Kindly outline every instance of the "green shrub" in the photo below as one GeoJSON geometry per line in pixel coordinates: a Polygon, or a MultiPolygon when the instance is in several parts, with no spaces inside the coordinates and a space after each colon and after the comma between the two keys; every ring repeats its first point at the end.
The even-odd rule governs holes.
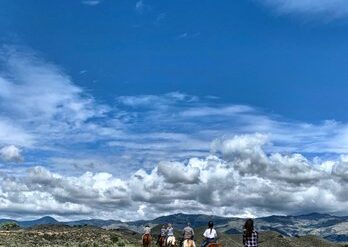
{"type": "Polygon", "coordinates": [[[122,241],[121,241],[116,244],[120,247],[124,247],[125,245],[126,244],[122,241]]]}
{"type": "Polygon", "coordinates": [[[118,242],[119,238],[116,234],[114,234],[110,236],[110,239],[112,243],[114,243],[118,242]]]}
{"type": "Polygon", "coordinates": [[[2,230],[15,230],[20,228],[18,224],[15,222],[6,222],[2,224],[1,223],[0,228],[2,230]]]}

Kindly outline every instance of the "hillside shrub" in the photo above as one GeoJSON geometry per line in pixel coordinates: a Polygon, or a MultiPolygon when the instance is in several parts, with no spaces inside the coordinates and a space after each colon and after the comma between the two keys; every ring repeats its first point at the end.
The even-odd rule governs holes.
{"type": "Polygon", "coordinates": [[[124,247],[125,245],[126,244],[122,241],[121,241],[116,244],[120,247],[124,247]]]}
{"type": "Polygon", "coordinates": [[[15,222],[6,222],[0,225],[0,227],[1,230],[7,230],[7,231],[11,230],[15,230],[20,228],[20,226],[15,222]]]}
{"type": "Polygon", "coordinates": [[[115,235],[111,235],[110,238],[111,242],[112,240],[112,243],[114,243],[118,242],[119,238],[118,236],[114,234],[115,235]]]}

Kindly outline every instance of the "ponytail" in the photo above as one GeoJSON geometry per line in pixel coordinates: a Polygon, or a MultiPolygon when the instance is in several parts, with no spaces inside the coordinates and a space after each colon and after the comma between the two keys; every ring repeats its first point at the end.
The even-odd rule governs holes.
{"type": "Polygon", "coordinates": [[[208,226],[210,229],[210,234],[211,234],[213,229],[214,223],[211,221],[209,221],[208,226]]]}

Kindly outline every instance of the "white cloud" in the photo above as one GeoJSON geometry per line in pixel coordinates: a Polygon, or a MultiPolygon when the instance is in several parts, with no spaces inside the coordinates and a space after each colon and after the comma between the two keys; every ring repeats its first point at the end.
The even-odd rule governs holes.
{"type": "Polygon", "coordinates": [[[81,4],[90,5],[88,6],[93,6],[97,5],[101,3],[101,0],[86,0],[81,2],[83,3],[81,4]]]}
{"type": "Polygon", "coordinates": [[[22,156],[21,155],[21,150],[15,146],[13,145],[9,145],[11,146],[6,146],[1,148],[0,151],[0,157],[5,161],[13,161],[18,162],[23,160],[22,156]]]}
{"type": "MultiPolygon", "coordinates": [[[[34,135],[20,126],[16,122],[9,119],[1,119],[1,116],[0,119],[0,144],[7,145],[10,143],[14,143],[17,145],[25,147],[30,146],[31,146],[35,143],[35,139],[34,135]]],[[[0,80],[0,84],[1,86],[1,82],[0,80]]]]}
{"type": "Polygon", "coordinates": [[[16,160],[20,155],[18,148],[25,149],[28,166],[8,168],[2,165],[0,175],[0,211],[10,214],[51,214],[64,215],[79,214],[109,218],[126,218],[141,217],[145,209],[147,217],[151,217],[162,212],[197,212],[236,215],[257,215],[313,211],[345,213],[347,206],[347,160],[344,154],[348,154],[348,124],[334,121],[325,121],[315,124],[285,120],[280,117],[264,113],[250,106],[225,104],[177,92],[159,95],[117,96],[115,106],[101,105],[90,95],[73,83],[72,79],[59,68],[38,58],[35,54],[7,48],[0,53],[3,62],[0,75],[0,147],[12,147],[4,153],[3,160],[16,160]],[[330,159],[319,157],[313,160],[308,159],[308,154],[322,154],[336,156],[330,159]],[[31,167],[29,173],[23,174],[23,168],[31,167]],[[41,163],[42,167],[31,166],[41,163]],[[209,153],[211,146],[214,152],[209,153]]]}
{"type": "Polygon", "coordinates": [[[230,116],[238,114],[246,113],[250,112],[250,113],[254,111],[251,107],[243,105],[232,105],[234,106],[220,107],[206,107],[208,106],[202,107],[196,107],[189,109],[184,110],[181,114],[182,116],[187,117],[198,117],[220,115],[226,116],[230,116]]]}
{"type": "MultiPolygon", "coordinates": [[[[334,153],[341,154],[348,153],[347,124],[333,121],[326,121],[316,125],[299,122],[284,121],[279,117],[265,114],[250,106],[243,105],[221,104],[213,100],[176,92],[159,95],[150,95],[120,96],[116,98],[116,106],[100,105],[92,96],[73,83],[72,79],[59,68],[41,59],[34,53],[11,47],[5,47],[0,54],[4,66],[0,70],[0,142],[2,146],[11,145],[20,146],[28,151],[49,150],[53,157],[68,156],[72,159],[84,159],[80,155],[86,153],[85,143],[95,143],[96,156],[91,157],[96,164],[101,164],[106,162],[98,162],[98,155],[102,161],[106,155],[115,165],[112,171],[117,172],[118,167],[142,167],[152,168],[154,163],[166,159],[183,159],[196,155],[201,157],[208,154],[212,138],[228,138],[236,134],[266,133],[273,144],[266,147],[266,151],[298,151],[312,153],[334,153]]],[[[77,166],[70,163],[71,170],[66,170],[68,174],[77,166]]],[[[29,161],[34,164],[37,159],[29,161]]],[[[70,167],[65,161],[65,167],[70,167]]]]}
{"type": "Polygon", "coordinates": [[[277,213],[282,214],[295,214],[315,211],[347,214],[348,198],[345,192],[347,188],[346,178],[346,158],[342,157],[336,160],[328,160],[321,162],[308,160],[300,154],[286,154],[276,153],[266,154],[263,148],[267,140],[263,135],[249,135],[236,136],[232,139],[220,142],[218,147],[223,156],[209,155],[204,158],[197,158],[193,157],[186,162],[172,161],[161,162],[149,172],[141,169],[124,179],[118,178],[109,173],[103,172],[94,173],[88,172],[78,176],[66,176],[52,172],[42,167],[31,168],[25,176],[15,178],[2,175],[0,180],[1,210],[9,214],[20,213],[33,214],[48,213],[64,216],[72,214],[83,215],[87,214],[92,217],[132,219],[147,217],[153,217],[166,213],[184,212],[189,213],[209,213],[223,215],[251,215],[260,216],[277,213]],[[333,162],[337,164],[330,170],[320,169],[325,162],[333,162]],[[20,203],[28,203],[29,207],[19,207],[20,203]]]}
{"type": "Polygon", "coordinates": [[[159,95],[148,95],[126,96],[120,96],[116,99],[118,102],[127,106],[136,107],[144,107],[159,108],[163,107],[164,108],[168,108],[168,106],[176,104],[183,102],[195,102],[199,99],[197,97],[178,92],[172,92],[167,94],[159,95]]]}
{"type": "Polygon", "coordinates": [[[177,183],[192,184],[199,182],[199,178],[200,172],[198,168],[195,168],[189,169],[179,162],[165,162],[163,161],[158,164],[158,174],[164,177],[167,182],[175,184],[177,183]]]}
{"type": "Polygon", "coordinates": [[[332,18],[343,17],[348,15],[348,2],[345,0],[257,0],[269,6],[273,7],[280,13],[292,13],[312,15],[315,14],[315,15],[319,14],[326,17],[330,19],[332,18]]]}
{"type": "Polygon", "coordinates": [[[0,57],[4,65],[0,74],[0,108],[1,112],[0,121],[0,125],[3,131],[0,134],[0,143],[5,144],[12,144],[27,147],[43,147],[52,148],[57,143],[69,137],[70,142],[85,140],[86,141],[100,137],[115,132],[115,129],[108,128],[107,126],[100,126],[96,123],[86,123],[92,118],[102,118],[108,110],[108,107],[96,103],[93,97],[87,94],[80,88],[73,84],[70,77],[66,75],[57,67],[38,58],[34,53],[26,51],[24,52],[16,48],[10,47],[4,47],[0,53],[0,57]],[[74,138],[70,137],[74,134],[74,138]]]}

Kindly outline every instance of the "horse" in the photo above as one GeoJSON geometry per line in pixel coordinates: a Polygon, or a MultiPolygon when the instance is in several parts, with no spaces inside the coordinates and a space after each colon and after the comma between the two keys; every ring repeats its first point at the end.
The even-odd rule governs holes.
{"type": "Polygon", "coordinates": [[[205,247],[223,247],[222,244],[216,243],[210,243],[205,247]]]}
{"type": "Polygon", "coordinates": [[[152,238],[150,234],[145,234],[143,237],[142,241],[143,245],[143,247],[150,247],[151,245],[152,238]]]}
{"type": "Polygon", "coordinates": [[[169,236],[167,239],[166,247],[176,247],[177,245],[176,244],[176,240],[174,236],[169,236]]]}
{"type": "Polygon", "coordinates": [[[183,243],[182,247],[196,247],[194,240],[190,239],[187,239],[183,241],[183,243]]]}
{"type": "Polygon", "coordinates": [[[164,236],[160,236],[158,241],[159,247],[165,247],[166,245],[166,237],[164,236]]]}

